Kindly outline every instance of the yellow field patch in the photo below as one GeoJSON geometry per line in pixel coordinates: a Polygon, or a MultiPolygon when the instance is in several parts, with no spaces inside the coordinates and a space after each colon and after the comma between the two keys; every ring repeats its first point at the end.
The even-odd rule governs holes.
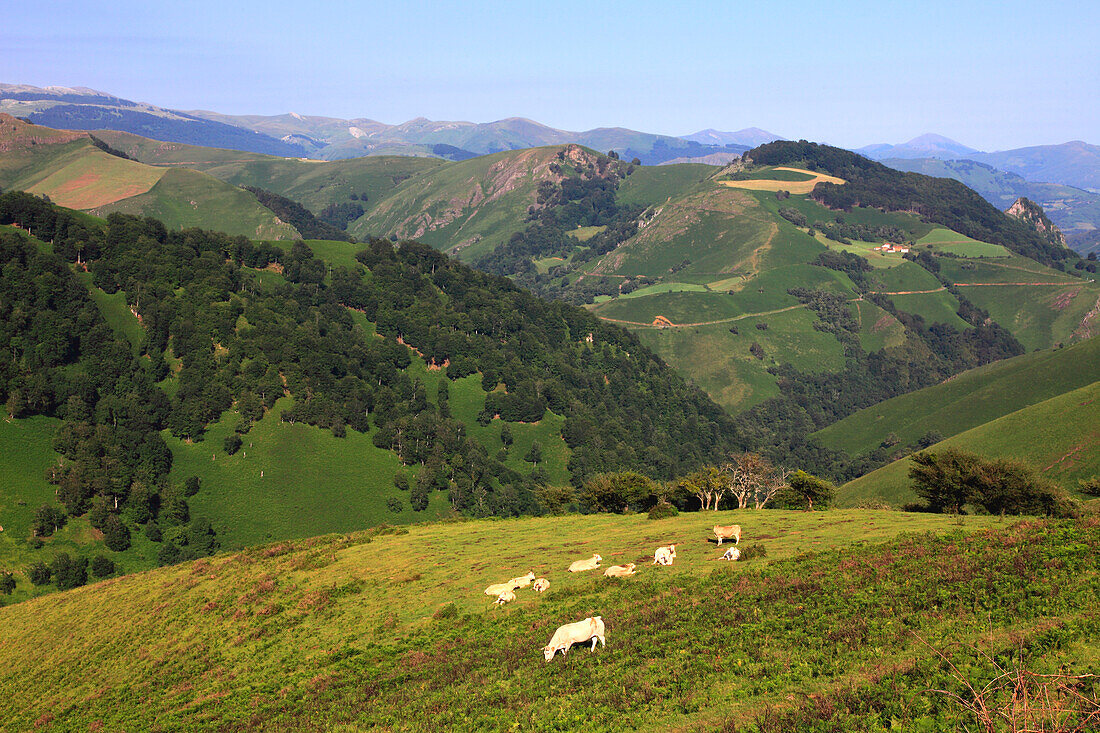
{"type": "Polygon", "coordinates": [[[766,191],[776,191],[783,190],[788,191],[792,194],[807,194],[811,192],[818,182],[825,182],[839,184],[845,184],[845,180],[837,177],[802,169],[787,167],[776,167],[775,170],[790,171],[813,176],[809,181],[785,181],[756,179],[733,181],[719,181],[722,185],[733,188],[766,191]]]}
{"type": "Polygon", "coordinates": [[[27,190],[32,193],[48,195],[53,203],[70,208],[85,210],[115,202],[147,192],[165,173],[167,169],[149,166],[92,149],[50,173],[27,190]]]}

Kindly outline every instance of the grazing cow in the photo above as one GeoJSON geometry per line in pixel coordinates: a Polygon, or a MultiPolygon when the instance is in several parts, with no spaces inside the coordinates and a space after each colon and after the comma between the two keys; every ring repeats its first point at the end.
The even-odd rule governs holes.
{"type": "Polygon", "coordinates": [[[712,530],[718,541],[720,547],[724,540],[732,539],[738,545],[741,535],[741,529],[740,525],[721,526],[715,525],[712,530]]]}
{"type": "Polygon", "coordinates": [[[495,603],[501,605],[514,601],[516,597],[513,591],[507,590],[498,595],[495,603]]]}
{"type": "Polygon", "coordinates": [[[741,555],[740,551],[737,547],[733,547],[728,549],[724,554],[721,559],[729,561],[737,561],[741,555]]]}
{"type": "Polygon", "coordinates": [[[604,573],[604,577],[626,577],[636,573],[636,563],[630,563],[626,565],[615,565],[607,567],[604,573]]]}
{"type": "Polygon", "coordinates": [[[671,566],[676,556],[675,547],[675,543],[666,547],[660,547],[655,551],[653,564],[659,564],[665,566],[671,566]]]}
{"type": "Polygon", "coordinates": [[[511,591],[515,589],[515,586],[512,581],[507,581],[509,582],[493,584],[487,587],[484,592],[487,595],[495,597],[506,591],[511,591]]]}
{"type": "Polygon", "coordinates": [[[604,624],[601,616],[587,618],[581,621],[560,626],[553,635],[550,641],[542,650],[546,661],[551,661],[557,651],[561,650],[564,655],[573,644],[592,641],[591,652],[596,648],[597,641],[606,646],[604,624]]]}
{"type": "Polygon", "coordinates": [[[536,592],[543,592],[547,590],[550,586],[550,582],[545,578],[539,578],[534,581],[533,588],[536,592]]]}
{"type": "Polygon", "coordinates": [[[535,579],[535,575],[533,572],[529,571],[526,575],[514,578],[509,582],[513,584],[513,588],[522,588],[531,584],[535,579]]]}
{"type": "Polygon", "coordinates": [[[569,567],[568,572],[579,572],[591,570],[598,568],[602,558],[599,554],[594,554],[590,559],[574,561],[569,567]]]}

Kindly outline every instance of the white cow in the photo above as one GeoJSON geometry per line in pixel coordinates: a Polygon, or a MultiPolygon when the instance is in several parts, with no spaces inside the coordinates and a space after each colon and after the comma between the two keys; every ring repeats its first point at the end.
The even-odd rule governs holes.
{"type": "Polygon", "coordinates": [[[539,578],[534,581],[533,588],[537,592],[543,592],[547,590],[550,586],[550,582],[545,578],[539,578]]]}
{"type": "Polygon", "coordinates": [[[675,547],[677,545],[673,544],[666,547],[660,547],[655,551],[653,564],[659,564],[665,566],[671,566],[676,556],[675,547]]]}
{"type": "Polygon", "coordinates": [[[530,570],[526,575],[513,578],[509,582],[513,584],[513,588],[522,588],[531,584],[535,579],[535,574],[530,570]]]}
{"type": "Polygon", "coordinates": [[[596,648],[597,641],[606,646],[604,624],[601,616],[587,618],[581,621],[560,626],[553,635],[550,641],[542,650],[546,661],[551,661],[558,650],[562,650],[563,656],[573,644],[592,641],[591,652],[596,648]]]}
{"type": "Polygon", "coordinates": [[[506,591],[511,591],[515,589],[515,586],[512,581],[507,581],[509,582],[493,584],[487,587],[484,591],[486,595],[495,597],[506,591]]]}
{"type": "Polygon", "coordinates": [[[732,539],[738,545],[741,537],[741,525],[732,525],[726,526],[714,525],[713,531],[717,539],[717,544],[721,547],[723,540],[732,539]]]}
{"type": "Polygon", "coordinates": [[[495,602],[497,604],[502,605],[513,601],[517,598],[512,590],[508,590],[499,594],[495,602]]]}
{"type": "Polygon", "coordinates": [[[740,550],[736,547],[732,547],[727,550],[724,554],[721,559],[729,561],[737,561],[741,555],[740,550]]]}
{"type": "Polygon", "coordinates": [[[614,565],[606,568],[604,574],[605,577],[626,577],[636,573],[636,563],[630,563],[626,565],[614,565]]]}
{"type": "Polygon", "coordinates": [[[590,559],[574,561],[569,567],[568,572],[579,572],[591,570],[598,568],[602,558],[599,554],[594,554],[590,559]]]}

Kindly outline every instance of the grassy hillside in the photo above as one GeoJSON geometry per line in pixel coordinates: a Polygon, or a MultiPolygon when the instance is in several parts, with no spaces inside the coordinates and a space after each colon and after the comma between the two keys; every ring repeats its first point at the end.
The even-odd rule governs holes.
{"type": "Polygon", "coordinates": [[[536,203],[536,191],[540,181],[558,180],[560,176],[551,170],[551,165],[568,164],[557,156],[559,152],[570,150],[570,162],[583,164],[592,156],[576,146],[556,146],[498,153],[437,167],[427,174],[411,178],[403,183],[389,196],[349,227],[349,232],[358,237],[373,235],[418,240],[456,255],[465,261],[471,261],[489,252],[523,227],[528,207],[536,203]]]}
{"type": "Polygon", "coordinates": [[[912,444],[928,432],[936,432],[947,438],[1013,412],[1100,380],[1100,338],[1093,338],[1062,349],[1034,352],[967,371],[941,384],[891,399],[860,411],[814,434],[822,444],[857,455],[866,453],[878,446],[888,434],[894,433],[902,444],[912,444]]]}
{"type": "MultiPolygon", "coordinates": [[[[206,227],[232,234],[267,239],[293,239],[299,236],[293,227],[280,221],[250,194],[215,178],[189,169],[171,170],[120,157],[102,150],[87,133],[64,133],[8,118],[0,121],[0,190],[23,190],[45,196],[58,205],[102,215],[115,211],[158,218],[171,228],[206,227]]],[[[147,142],[156,145],[171,144],[147,142]]]]}
{"type": "Polygon", "coordinates": [[[831,723],[829,729],[885,729],[895,725],[949,730],[963,719],[954,704],[927,689],[961,687],[922,640],[942,650],[980,686],[993,671],[967,643],[981,642],[983,650],[1023,652],[1029,669],[1087,671],[1096,658],[1096,621],[1082,612],[1098,587],[1096,526],[1034,522],[1011,526],[995,518],[967,518],[959,528],[950,518],[860,511],[810,514],[768,511],[748,514],[694,514],[652,523],[640,516],[593,516],[427,525],[397,535],[379,531],[282,543],[131,576],[0,609],[0,641],[9,652],[0,679],[0,715],[17,728],[70,729],[419,729],[422,721],[455,730],[523,729],[653,730],[740,725],[768,716],[794,716],[779,727],[790,730],[831,723]],[[544,662],[539,650],[559,624],[596,613],[604,617],[608,646],[544,662]],[[596,551],[611,560],[645,562],[657,544],[679,542],[673,568],[640,565],[637,578],[614,580],[562,572],[569,561],[596,551]],[[747,546],[766,547],[768,557],[730,565],[711,561],[720,554],[706,539],[711,523],[740,518],[747,546]],[[530,569],[551,579],[551,590],[541,596],[525,588],[514,605],[492,609],[482,587],[530,569]],[[906,537],[874,545],[906,529],[906,537]]]}
{"type": "MultiPolygon", "coordinates": [[[[1078,481],[1100,473],[1100,423],[1096,419],[1096,402],[1100,397],[1100,381],[1090,384],[1007,414],[955,435],[935,445],[957,447],[995,458],[1018,458],[1034,464],[1043,474],[1072,491],[1076,489],[1078,481]]],[[[850,507],[866,499],[880,499],[897,505],[916,500],[908,481],[908,458],[903,458],[846,484],[838,491],[838,503],[850,507]]]]}
{"type": "Polygon", "coordinates": [[[148,192],[92,209],[93,214],[105,215],[114,211],[157,218],[173,229],[196,227],[218,230],[231,235],[243,235],[252,239],[286,240],[299,238],[297,231],[291,226],[282,222],[269,210],[261,205],[251,193],[224,183],[206,174],[186,169],[169,169],[148,192]]]}

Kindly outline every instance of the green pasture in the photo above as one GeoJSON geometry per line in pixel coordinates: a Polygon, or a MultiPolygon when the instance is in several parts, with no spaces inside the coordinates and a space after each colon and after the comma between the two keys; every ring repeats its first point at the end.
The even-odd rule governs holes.
{"type": "Polygon", "coordinates": [[[606,225],[598,226],[582,226],[565,233],[581,242],[586,242],[596,235],[606,230],[606,225]]]}
{"type": "Polygon", "coordinates": [[[912,444],[931,430],[949,438],[1016,411],[1100,381],[1100,336],[1061,349],[1033,352],[966,371],[943,383],[890,399],[859,411],[813,434],[822,445],[860,456],[877,447],[892,432],[902,444],[912,444]]]}
{"type": "MultiPolygon", "coordinates": [[[[1071,491],[1076,490],[1078,481],[1100,473],[1100,424],[1097,420],[1096,404],[1100,394],[1100,381],[1090,384],[996,418],[948,438],[932,448],[951,446],[979,453],[987,457],[1021,459],[1034,465],[1045,475],[1071,491]]],[[[897,505],[916,500],[908,478],[909,458],[903,458],[844,485],[837,494],[840,506],[852,506],[869,499],[878,499],[897,505]]]]}
{"type": "Polygon", "coordinates": [[[622,181],[617,191],[617,200],[623,204],[646,206],[659,205],[665,202],[671,197],[679,197],[688,189],[700,183],[717,171],[718,167],[701,164],[686,163],[660,166],[636,166],[633,173],[622,181]]]}
{"type": "Polygon", "coordinates": [[[844,363],[842,347],[832,335],[812,328],[817,316],[799,306],[789,310],[764,316],[749,316],[733,321],[708,326],[636,330],[639,338],[685,378],[694,382],[719,404],[732,412],[742,411],[778,393],[775,377],[767,372],[768,367],[785,362],[807,371],[817,372],[841,369],[844,363]],[[764,359],[759,359],[748,350],[755,341],[764,351],[764,359]],[[767,330],[756,329],[756,323],[767,323],[767,330]],[[738,334],[730,333],[730,327],[736,327],[738,334]]]}
{"type": "Polygon", "coordinates": [[[1001,245],[986,243],[969,237],[946,228],[936,227],[927,234],[917,240],[917,244],[923,246],[932,246],[936,251],[947,252],[968,258],[1001,257],[1011,256],[1011,252],[1001,245]]]}
{"type": "Polygon", "coordinates": [[[1058,285],[998,285],[967,287],[959,288],[962,295],[976,305],[989,312],[996,321],[1009,330],[1029,350],[1049,348],[1057,344],[1066,343],[1083,335],[1081,325],[1100,299],[1100,285],[1080,282],[1076,284],[1058,285]]]}
{"type": "Polygon", "coordinates": [[[922,316],[928,326],[937,323],[945,323],[961,331],[971,328],[971,325],[957,315],[958,302],[950,292],[942,291],[941,292],[900,295],[889,295],[890,299],[898,310],[922,316]]]}
{"type": "Polygon", "coordinates": [[[200,227],[256,239],[276,240],[298,238],[298,233],[291,225],[279,222],[274,213],[259,203],[253,194],[226,183],[206,174],[183,168],[167,170],[154,186],[146,192],[114,203],[94,208],[93,213],[104,216],[114,211],[160,219],[170,229],[200,227]]]}
{"type": "Polygon", "coordinates": [[[869,353],[883,348],[900,346],[906,341],[906,334],[904,328],[898,320],[893,316],[869,301],[859,300],[852,303],[853,314],[860,326],[860,343],[862,348],[869,353]]]}
{"type": "MultiPolygon", "coordinates": [[[[1082,610],[1097,590],[1094,526],[855,510],[814,512],[752,511],[691,513],[653,523],[641,515],[604,515],[428,524],[398,534],[376,531],[279,543],[110,581],[0,609],[0,644],[10,651],[0,685],[0,713],[18,728],[62,729],[251,728],[358,730],[407,727],[411,719],[457,730],[521,729],[661,730],[742,724],[859,698],[888,729],[892,719],[932,730],[954,729],[964,713],[928,687],[955,687],[935,649],[977,683],[992,669],[970,643],[1000,652],[1035,651],[1034,663],[1077,671],[1091,659],[1096,626],[1082,610]],[[608,642],[592,653],[578,648],[547,665],[538,651],[560,623],[602,615],[608,642]],[[711,524],[742,525],[742,548],[763,547],[766,557],[726,565],[709,539],[711,524]],[[494,608],[481,589],[531,570],[551,581],[545,595],[524,587],[510,606],[494,608]],[[569,562],[595,553],[612,562],[638,562],[637,576],[619,580],[564,572],[569,562]],[[656,546],[677,543],[674,566],[654,567],[649,560],[656,546]],[[899,668],[882,675],[882,659],[897,659],[899,668]]],[[[833,729],[866,729],[867,713],[841,718],[833,729]]]]}

